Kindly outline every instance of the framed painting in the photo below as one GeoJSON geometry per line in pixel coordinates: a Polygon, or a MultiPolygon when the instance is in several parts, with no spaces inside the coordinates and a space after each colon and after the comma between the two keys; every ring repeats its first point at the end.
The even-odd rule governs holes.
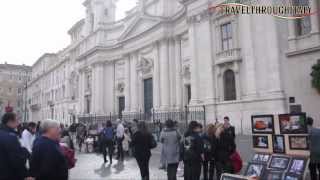
{"type": "Polygon", "coordinates": [[[291,158],[287,156],[272,156],[268,167],[270,169],[281,171],[283,171],[287,169],[290,162],[291,158]]]}
{"type": "Polygon", "coordinates": [[[293,136],[289,136],[289,146],[291,150],[309,150],[309,140],[308,142],[309,137],[307,136],[295,136],[291,135],[293,136]]]}
{"type": "Polygon", "coordinates": [[[257,153],[255,154],[254,155],[252,159],[252,162],[266,164],[268,164],[269,160],[270,160],[271,156],[270,154],[257,153]]]}
{"type": "Polygon", "coordinates": [[[273,134],[274,132],[274,116],[272,115],[256,115],[251,117],[252,123],[252,133],[255,134],[273,134]]]}
{"type": "Polygon", "coordinates": [[[252,136],[253,140],[253,148],[258,148],[267,149],[269,148],[269,144],[268,137],[267,135],[254,135],[252,136]]]}
{"type": "Polygon", "coordinates": [[[286,150],[285,143],[285,139],[283,135],[273,135],[272,139],[273,151],[274,153],[285,154],[286,150]]]}
{"type": "Polygon", "coordinates": [[[305,134],[307,133],[306,114],[304,113],[298,113],[294,114],[283,114],[279,115],[279,120],[280,130],[281,134],[305,134]]]}

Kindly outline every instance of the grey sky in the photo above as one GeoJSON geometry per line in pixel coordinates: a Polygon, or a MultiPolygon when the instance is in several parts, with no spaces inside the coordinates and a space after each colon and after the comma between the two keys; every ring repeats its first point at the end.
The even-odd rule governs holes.
{"type": "MultiPolygon", "coordinates": [[[[1,2],[0,11],[0,64],[5,62],[12,64],[23,64],[32,65],[43,53],[50,52],[56,52],[69,44],[70,40],[67,32],[72,26],[72,25],[85,16],[85,10],[82,4],[85,0],[8,0],[1,2]]],[[[117,6],[117,19],[121,19],[124,15],[125,12],[135,6],[137,0],[119,0],[117,6]]]]}

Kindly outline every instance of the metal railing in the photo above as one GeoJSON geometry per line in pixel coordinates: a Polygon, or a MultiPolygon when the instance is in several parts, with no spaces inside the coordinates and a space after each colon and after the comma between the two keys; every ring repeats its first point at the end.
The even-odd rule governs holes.
{"type": "Polygon", "coordinates": [[[82,115],[78,115],[78,122],[86,124],[103,124],[109,121],[115,122],[118,119],[128,122],[130,122],[134,119],[146,121],[150,124],[157,124],[161,123],[163,124],[166,120],[171,119],[176,122],[178,127],[181,132],[184,132],[191,121],[197,121],[206,127],[206,110],[205,106],[201,106],[193,107],[186,106],[183,110],[177,110],[161,111],[153,110],[149,113],[145,113],[141,111],[140,112],[126,113],[122,115],[115,115],[110,113],[109,115],[100,115],[90,114],[82,115]]]}

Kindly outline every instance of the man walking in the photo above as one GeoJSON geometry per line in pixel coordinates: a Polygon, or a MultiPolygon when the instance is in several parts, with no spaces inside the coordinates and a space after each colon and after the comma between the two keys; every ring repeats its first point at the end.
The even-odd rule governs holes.
{"type": "Polygon", "coordinates": [[[124,139],[124,132],[125,130],[121,120],[119,119],[118,118],[117,123],[116,135],[117,149],[117,158],[119,161],[123,161],[124,160],[124,156],[123,147],[122,143],[124,139]]]}
{"type": "Polygon", "coordinates": [[[18,128],[19,123],[14,113],[9,112],[4,114],[2,118],[2,123],[0,129],[0,180],[24,180],[27,176],[27,170],[25,166],[27,155],[28,154],[25,149],[21,147],[17,136],[17,132],[14,129],[18,128]]]}
{"type": "Polygon", "coordinates": [[[42,136],[35,141],[32,153],[30,164],[30,172],[31,176],[38,180],[68,180],[68,166],[67,161],[61,150],[59,143],[61,130],[58,122],[53,120],[46,120],[41,123],[42,136]]]}

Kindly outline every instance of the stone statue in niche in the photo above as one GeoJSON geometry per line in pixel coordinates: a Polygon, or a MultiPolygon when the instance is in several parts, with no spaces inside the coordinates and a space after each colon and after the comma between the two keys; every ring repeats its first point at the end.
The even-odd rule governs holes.
{"type": "Polygon", "coordinates": [[[124,83],[118,83],[117,86],[117,90],[119,93],[123,93],[124,91],[125,86],[124,83]]]}
{"type": "Polygon", "coordinates": [[[184,66],[183,69],[182,74],[183,78],[188,80],[192,77],[191,76],[190,66],[184,66]]]}
{"type": "Polygon", "coordinates": [[[153,60],[150,58],[146,58],[142,57],[138,63],[137,66],[137,70],[142,72],[144,74],[151,73],[153,66],[153,60]]]}

